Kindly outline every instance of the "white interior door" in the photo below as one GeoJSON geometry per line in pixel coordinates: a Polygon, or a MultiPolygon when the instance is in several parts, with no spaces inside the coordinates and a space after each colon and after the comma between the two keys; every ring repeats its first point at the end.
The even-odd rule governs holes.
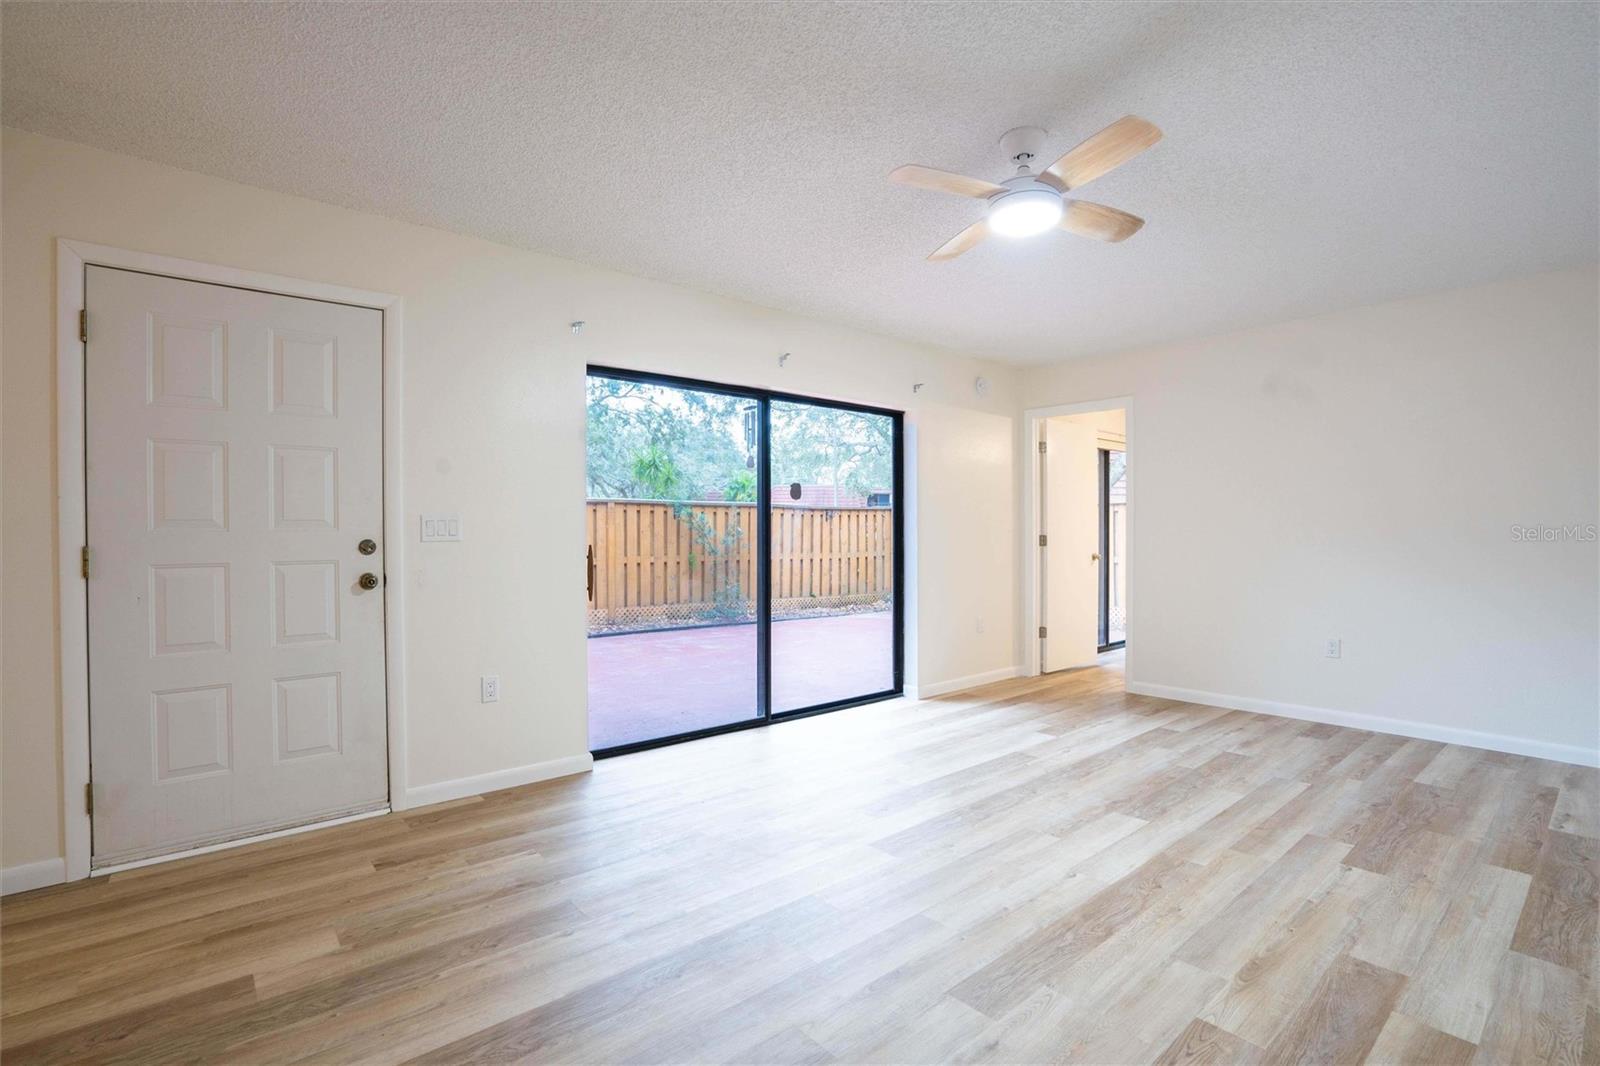
{"type": "Polygon", "coordinates": [[[383,806],[388,802],[382,568],[381,311],[93,266],[86,271],[86,457],[93,864],[104,866],[383,806]],[[379,579],[376,588],[363,588],[363,573],[379,579]]]}
{"type": "Polygon", "coordinates": [[[1094,428],[1055,417],[1043,421],[1045,450],[1041,457],[1041,511],[1046,544],[1040,547],[1041,618],[1046,634],[1041,640],[1041,670],[1048,672],[1093,664],[1098,655],[1099,534],[1098,513],[1098,437],[1094,428]]]}

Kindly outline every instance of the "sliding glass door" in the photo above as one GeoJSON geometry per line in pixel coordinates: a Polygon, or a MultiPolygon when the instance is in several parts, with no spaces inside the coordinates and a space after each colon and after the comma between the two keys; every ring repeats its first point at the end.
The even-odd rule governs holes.
{"type": "Polygon", "coordinates": [[[590,746],[609,749],[725,726],[760,717],[755,563],[758,548],[756,442],[748,431],[758,404],[752,398],[720,392],[591,374],[588,380],[587,522],[590,584],[588,647],[590,746]]]}
{"type": "Polygon", "coordinates": [[[1099,587],[1098,651],[1103,652],[1125,646],[1127,607],[1126,558],[1127,532],[1127,468],[1125,451],[1101,449],[1099,453],[1099,587]]]}
{"type": "Polygon", "coordinates": [[[895,695],[901,690],[902,651],[900,481],[901,421],[898,413],[636,372],[591,368],[587,388],[587,548],[590,747],[598,754],[613,754],[895,695]]]}
{"type": "Polygon", "coordinates": [[[888,415],[791,400],[773,400],[770,404],[772,492],[771,519],[771,695],[774,715],[898,689],[896,677],[895,496],[896,419],[888,415]]]}

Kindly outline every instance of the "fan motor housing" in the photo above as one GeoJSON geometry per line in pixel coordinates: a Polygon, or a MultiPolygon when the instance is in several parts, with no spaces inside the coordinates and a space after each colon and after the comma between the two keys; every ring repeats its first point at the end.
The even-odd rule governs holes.
{"type": "Polygon", "coordinates": [[[1032,175],[1020,175],[999,183],[1004,187],[1004,192],[995,193],[990,199],[991,203],[1020,191],[1040,190],[1058,197],[1062,194],[1056,187],[1040,180],[1032,175]]]}
{"type": "Polygon", "coordinates": [[[1028,175],[1022,175],[1002,182],[1005,191],[996,193],[987,200],[988,209],[991,213],[1001,204],[1010,201],[1038,200],[1043,201],[1046,197],[1059,202],[1063,200],[1061,192],[1056,188],[1028,175]]]}

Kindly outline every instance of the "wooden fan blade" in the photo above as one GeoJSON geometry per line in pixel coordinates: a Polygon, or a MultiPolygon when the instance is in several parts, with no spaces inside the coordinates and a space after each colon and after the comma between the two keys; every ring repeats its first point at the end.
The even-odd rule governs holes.
{"type": "Polygon", "coordinates": [[[1078,188],[1112,170],[1157,143],[1164,136],[1158,128],[1144,119],[1130,115],[1118,120],[1067,152],[1040,175],[1040,179],[1057,185],[1064,191],[1078,188]]]}
{"type": "Polygon", "coordinates": [[[982,219],[966,228],[927,257],[930,262],[938,262],[953,259],[980,243],[988,234],[987,219],[982,219]]]}
{"type": "Polygon", "coordinates": [[[1136,233],[1144,224],[1143,219],[1117,209],[1095,203],[1083,201],[1068,201],[1059,228],[1079,235],[1113,243],[1122,241],[1136,233]]]}
{"type": "Polygon", "coordinates": [[[986,198],[1004,190],[1002,186],[982,180],[918,165],[902,165],[889,173],[890,180],[915,187],[977,198],[986,198]]]}

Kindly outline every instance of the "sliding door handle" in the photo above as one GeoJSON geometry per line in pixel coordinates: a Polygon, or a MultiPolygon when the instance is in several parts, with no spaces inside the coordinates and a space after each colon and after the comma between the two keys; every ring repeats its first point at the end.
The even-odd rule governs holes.
{"type": "Polygon", "coordinates": [[[595,581],[596,571],[593,546],[588,546],[586,554],[586,574],[587,596],[589,601],[593,602],[595,591],[595,581]]]}

